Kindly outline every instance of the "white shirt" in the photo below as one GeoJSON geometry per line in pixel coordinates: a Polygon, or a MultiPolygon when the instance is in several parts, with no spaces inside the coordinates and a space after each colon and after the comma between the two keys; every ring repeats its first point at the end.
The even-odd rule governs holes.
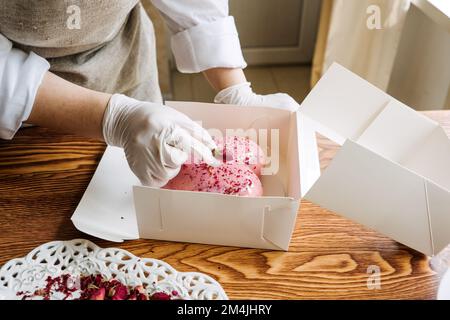
{"type": "MultiPolygon", "coordinates": [[[[217,67],[242,68],[246,67],[233,17],[229,16],[228,0],[152,0],[153,5],[158,9],[165,20],[171,33],[171,46],[178,70],[185,73],[195,73],[217,67]]],[[[45,72],[49,70],[50,66],[46,60],[32,52],[28,54],[12,47],[12,43],[0,33],[0,138],[7,139],[12,139],[24,120],[27,120],[31,112],[37,92],[45,72]]]]}

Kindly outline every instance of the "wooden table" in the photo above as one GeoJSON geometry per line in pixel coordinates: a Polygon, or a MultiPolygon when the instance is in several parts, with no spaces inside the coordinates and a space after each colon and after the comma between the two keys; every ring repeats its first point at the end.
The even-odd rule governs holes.
{"type": "MultiPolygon", "coordinates": [[[[13,141],[0,141],[0,266],[12,258],[23,256],[37,246],[48,241],[81,238],[90,239],[102,247],[115,246],[123,248],[139,256],[162,259],[181,271],[199,271],[209,274],[220,282],[231,299],[432,299],[436,297],[439,278],[430,268],[427,257],[390,239],[308,202],[302,202],[295,231],[288,252],[147,240],[128,241],[121,244],[113,243],[90,237],[76,230],[70,220],[71,216],[88,184],[105,147],[102,143],[73,136],[56,134],[43,128],[28,128],[20,131],[13,141]],[[369,290],[366,284],[370,275],[367,270],[370,265],[379,266],[381,273],[381,288],[369,290]]],[[[322,163],[325,167],[337,150],[336,145],[322,138],[320,142],[322,163]]],[[[441,123],[450,136],[450,111],[438,111],[424,113],[441,123]]]]}

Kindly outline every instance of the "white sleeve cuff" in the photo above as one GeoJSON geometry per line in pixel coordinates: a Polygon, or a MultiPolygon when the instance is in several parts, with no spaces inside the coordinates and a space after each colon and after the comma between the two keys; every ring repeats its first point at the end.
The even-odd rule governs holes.
{"type": "Polygon", "coordinates": [[[171,41],[172,50],[175,57],[177,68],[180,72],[187,73],[197,73],[208,69],[220,67],[227,68],[244,68],[247,66],[243,57],[238,35],[235,25],[233,16],[229,16],[210,23],[206,23],[198,25],[173,35],[171,41]]]}
{"type": "Polygon", "coordinates": [[[44,75],[50,68],[48,61],[32,52],[29,54],[16,49],[12,49],[7,56],[0,57],[0,66],[4,68],[0,72],[2,76],[0,79],[0,138],[5,139],[12,139],[22,124],[22,122],[27,120],[32,110],[38,89],[42,81],[44,75]],[[1,66],[2,58],[4,64],[1,66]]]}

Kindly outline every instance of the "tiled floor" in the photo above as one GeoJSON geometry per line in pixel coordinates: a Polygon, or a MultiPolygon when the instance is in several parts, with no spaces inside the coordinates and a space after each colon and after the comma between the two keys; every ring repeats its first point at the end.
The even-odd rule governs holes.
{"type": "MultiPolygon", "coordinates": [[[[255,92],[260,94],[264,94],[280,92],[284,92],[290,95],[300,103],[310,90],[310,79],[311,67],[308,65],[293,65],[291,66],[255,67],[248,67],[245,71],[248,81],[250,81],[255,92]]],[[[205,79],[202,74],[182,74],[178,72],[172,74],[173,100],[207,102],[212,102],[214,97],[214,92],[205,79]]]]}

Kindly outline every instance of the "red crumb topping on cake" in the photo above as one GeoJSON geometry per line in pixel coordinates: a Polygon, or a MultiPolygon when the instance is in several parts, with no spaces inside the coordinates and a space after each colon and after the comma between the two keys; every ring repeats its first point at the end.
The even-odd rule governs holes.
{"type": "Polygon", "coordinates": [[[166,189],[190,191],[211,192],[229,195],[250,196],[262,196],[262,185],[257,175],[249,168],[245,165],[241,165],[233,163],[224,163],[218,167],[209,166],[203,162],[199,164],[186,164],[182,166],[179,174],[164,187],[166,189]]]}

